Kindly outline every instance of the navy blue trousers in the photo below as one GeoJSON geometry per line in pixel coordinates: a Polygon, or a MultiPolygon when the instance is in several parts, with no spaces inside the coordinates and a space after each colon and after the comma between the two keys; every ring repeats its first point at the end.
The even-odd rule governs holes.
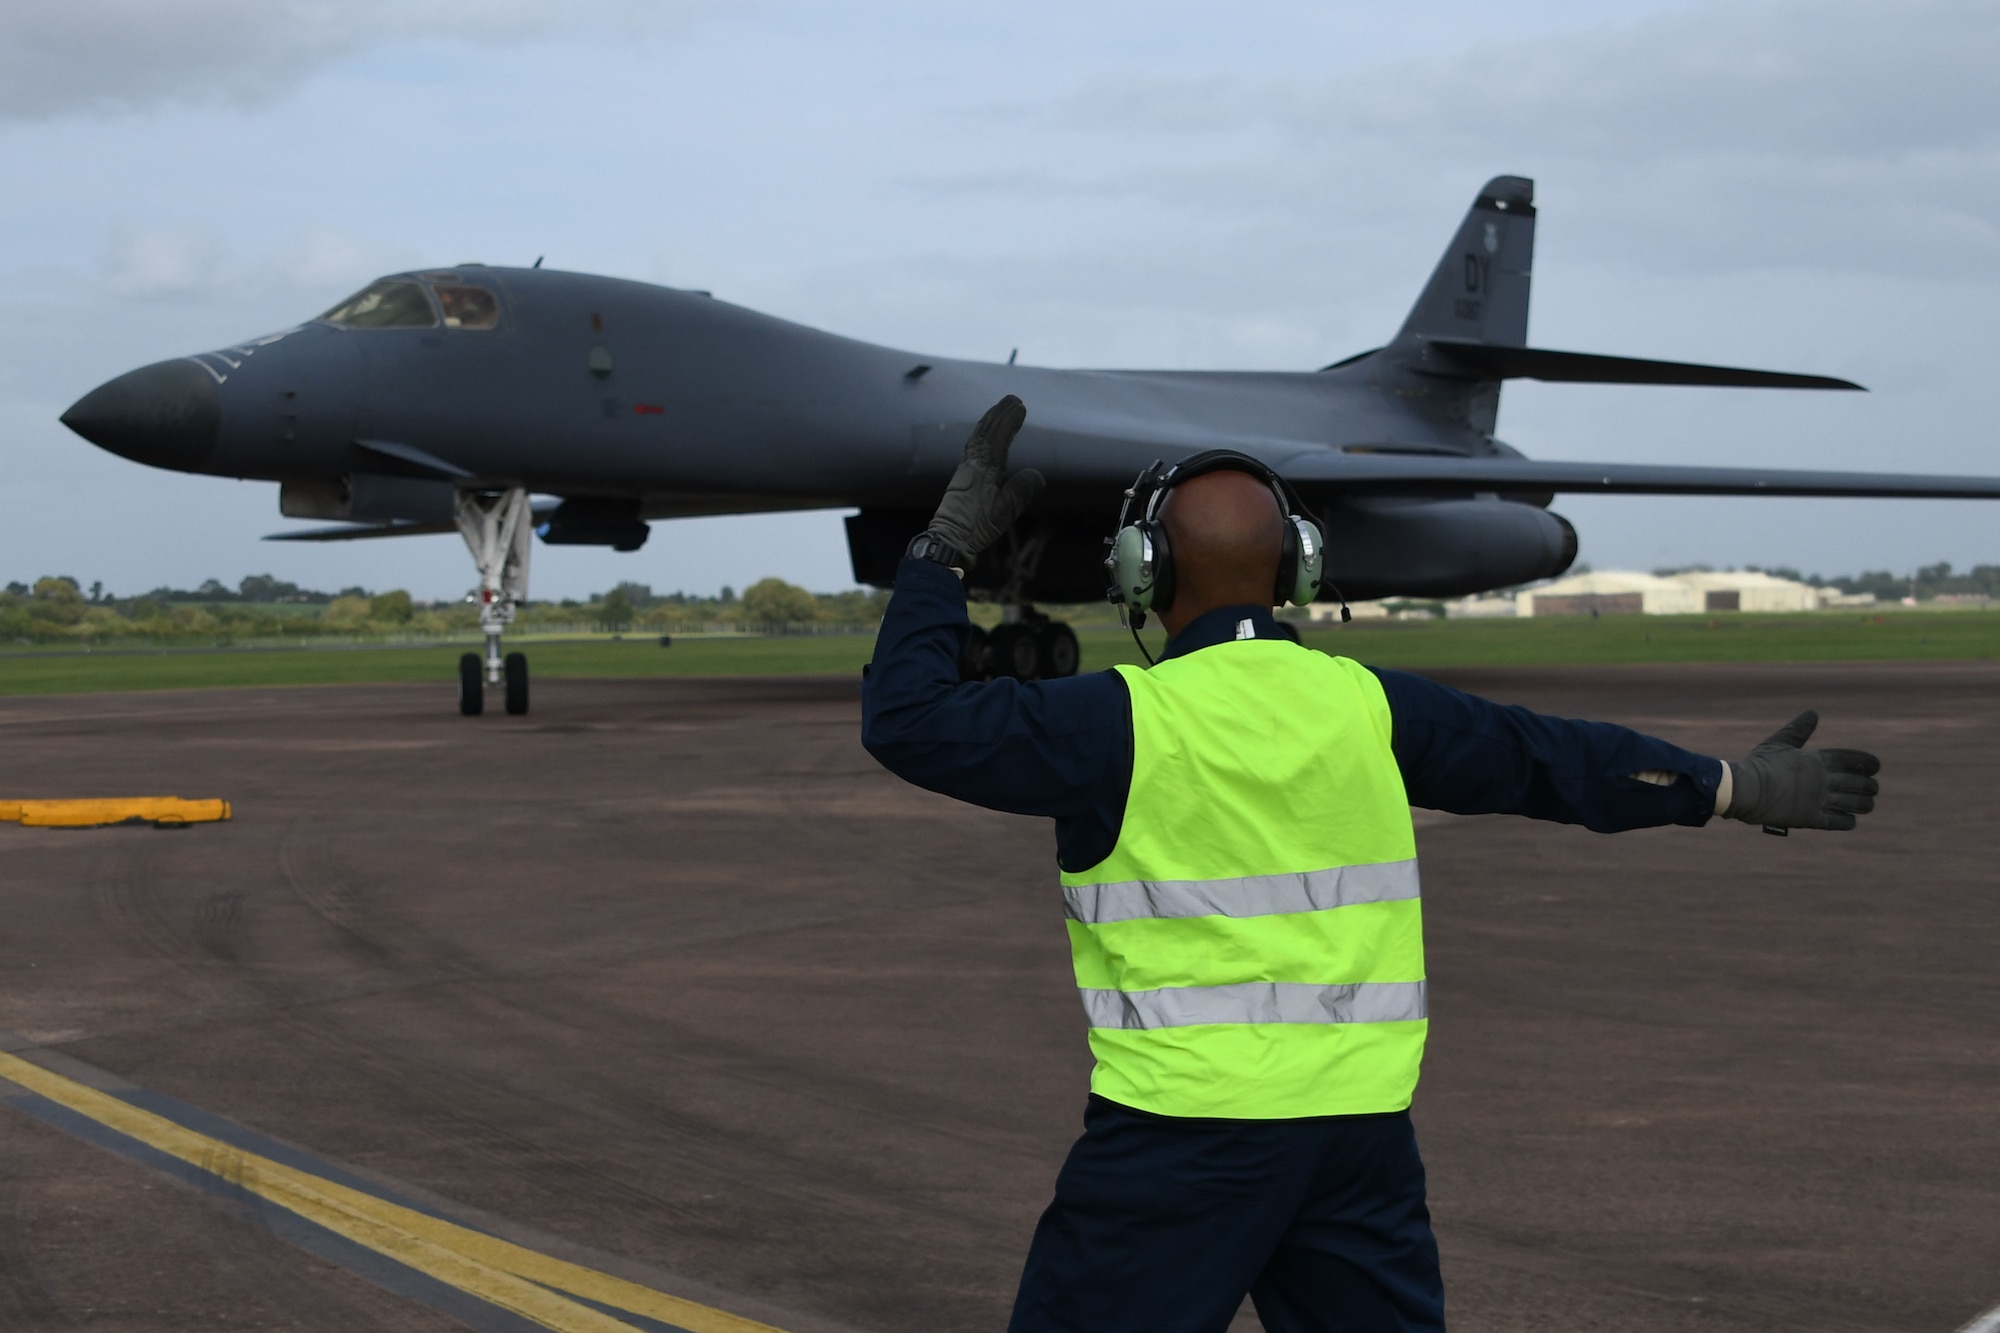
{"type": "Polygon", "coordinates": [[[1444,1329],[1441,1273],[1426,1203],[1423,1169],[1408,1112],[1286,1121],[1192,1120],[1153,1116],[1093,1096],[1085,1114],[1085,1130],[1058,1176],[1054,1199],[1037,1224],[1008,1333],[1219,1333],[1227,1328],[1247,1291],[1268,1333],[1355,1333],[1444,1329]]]}

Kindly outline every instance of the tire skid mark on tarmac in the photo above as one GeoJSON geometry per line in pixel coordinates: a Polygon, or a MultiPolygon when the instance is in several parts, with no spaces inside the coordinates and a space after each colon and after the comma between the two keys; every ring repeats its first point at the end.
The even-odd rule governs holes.
{"type": "Polygon", "coordinates": [[[443,944],[408,921],[394,919],[386,908],[372,900],[341,865],[319,818],[301,814],[288,822],[279,837],[276,863],[285,888],[327,926],[356,967],[395,970],[399,976],[415,970],[432,977],[471,974],[477,970],[471,961],[453,951],[447,958],[443,944]]]}
{"type": "MultiPolygon", "coordinates": [[[[637,1216],[686,1213],[671,1201],[635,1187],[629,1176],[577,1160],[554,1161],[548,1145],[465,1109],[471,1105],[520,1102],[520,1090],[386,1052],[375,1041],[347,1036],[316,994],[309,1000],[288,984],[281,969],[255,966],[234,950],[212,949],[211,922],[240,923],[240,907],[211,911],[205,900],[190,921],[163,894],[151,860],[129,848],[113,855],[96,885],[99,909],[116,931],[145,953],[174,964],[205,990],[213,988],[221,962],[230,981],[249,986],[266,1002],[248,1008],[245,1015],[285,1028],[287,1043],[317,1048],[322,1066],[365,1075],[404,1101],[417,1101],[422,1114],[405,1126],[438,1147],[517,1170],[525,1163],[554,1166],[573,1181],[581,1176],[596,1200],[618,1199],[637,1216]]],[[[403,922],[373,923],[364,898],[341,871],[318,833],[300,834],[303,819],[289,827],[279,846],[285,885],[335,931],[345,956],[357,966],[409,987],[412,971],[423,977],[415,985],[446,983],[476,974],[475,965],[431,936],[403,922]]],[[[576,1106],[561,1103],[545,1109],[575,1112],[576,1106]]]]}
{"type": "MultiPolygon", "coordinates": [[[[379,954],[401,951],[401,961],[451,969],[441,956],[441,941],[407,923],[396,923],[397,947],[382,939],[380,923],[371,921],[359,895],[353,892],[324,847],[324,837],[314,832],[301,833],[302,819],[287,830],[281,853],[289,886],[346,935],[379,954]]],[[[826,773],[830,766],[852,764],[848,746],[827,740],[803,766],[779,775],[778,796],[789,812],[794,832],[826,844],[825,859],[838,860],[882,853],[872,830],[853,828],[847,820],[827,819],[808,794],[808,783],[847,775],[826,773]]],[[[709,1042],[708,1059],[696,1061],[713,1070],[723,1069],[761,1089],[799,1092],[799,1080],[791,1066],[753,1045],[709,1042]],[[744,1068],[746,1061],[773,1066],[763,1078],[744,1068]]],[[[642,1115],[627,1123],[600,1117],[609,1129],[658,1131],[664,1117],[685,1137],[742,1149],[745,1136],[706,1122],[671,1116],[649,1102],[642,1115]]],[[[468,963],[463,970],[467,979],[485,983],[463,989],[515,1017],[525,1017],[587,1035],[597,1024],[558,1018],[540,1008],[526,1008],[496,993],[496,984],[508,980],[508,975],[488,975],[468,963]]],[[[864,921],[894,910],[883,905],[771,925],[745,925],[737,934],[789,933],[843,919],[864,921]]],[[[395,1062],[375,1044],[341,1043],[342,1049],[391,1067],[395,1062]]],[[[480,1081],[463,1091],[519,1097],[519,1092],[480,1081]]],[[[671,1044],[676,1059],[701,1038],[689,1029],[671,1044]]],[[[793,1160],[795,1168],[826,1171],[823,1160],[793,1160]]],[[[401,1084],[411,1070],[396,1066],[389,1076],[401,1084]]],[[[513,1146],[533,1152],[536,1146],[505,1134],[513,1146]]],[[[477,1099],[458,1095],[449,1100],[455,1109],[477,1099]]],[[[769,1160],[770,1146],[756,1145],[758,1160],[769,1160]]],[[[869,1184],[879,1189],[880,1181],[840,1180],[841,1185],[869,1184]]],[[[968,890],[957,897],[972,900],[979,896],[968,890]]],[[[564,1102],[561,1109],[576,1111],[575,1103],[564,1102]]],[[[483,1129],[493,1129],[489,1122],[475,1121],[483,1129]]],[[[606,1177],[609,1183],[620,1183],[623,1177],[606,1177]]]]}
{"type": "MultiPolygon", "coordinates": [[[[525,1096],[518,1087],[439,1065],[434,1061],[400,1056],[375,1039],[349,1036],[338,1015],[315,1009],[286,1008],[270,1016],[290,1029],[289,1040],[312,1044],[327,1066],[366,1076],[402,1100],[418,1102],[422,1113],[401,1123],[440,1149],[518,1170],[524,1165],[555,1168],[572,1182],[582,1177],[599,1203],[616,1199],[638,1212],[675,1211],[670,1201],[637,1188],[629,1175],[552,1153],[545,1139],[532,1138],[468,1108],[496,1103],[539,1113],[541,1119],[580,1110],[574,1101],[549,1102],[525,1096]]],[[[464,1006],[493,1000],[476,963],[429,932],[407,921],[374,919],[375,906],[357,891],[321,835],[297,821],[286,830],[279,852],[288,888],[334,928],[357,964],[401,973],[418,970],[441,982],[432,1002],[464,1006]]]]}
{"type": "Polygon", "coordinates": [[[383,1288],[430,1306],[484,1333],[518,1333],[535,1327],[587,1333],[637,1329],[663,1333],[780,1333],[770,1325],[715,1309],[524,1247],[290,1147],[238,1126],[57,1055],[48,1059],[93,1077],[87,1084],[21,1054],[0,1052],[0,1101],[55,1128],[238,1205],[246,1217],[294,1246],[341,1265],[383,1288]]]}
{"type": "MultiPolygon", "coordinates": [[[[385,1050],[377,1040],[351,1038],[320,1012],[293,1010],[271,1015],[286,1028],[286,1044],[314,1050],[313,1062],[371,1082],[407,1109],[396,1116],[400,1141],[411,1156],[492,1164],[517,1186],[531,1186],[550,1206],[561,1210],[586,1194],[595,1213],[616,1217],[620,1236],[643,1236],[665,1250],[681,1247],[690,1232],[714,1235],[720,1225],[712,1206],[648,1188],[631,1172],[603,1164],[641,1155],[670,1161],[680,1178],[704,1175],[777,1202],[784,1211],[830,1225],[884,1207],[931,1222],[966,1223],[964,1212],[837,1161],[801,1153],[734,1125],[628,1096],[615,1114],[606,1099],[616,1088],[599,1089],[592,1098],[546,1099],[516,1085],[385,1050]],[[595,1153],[589,1158],[565,1151],[546,1134],[523,1133],[513,1125],[470,1108],[504,1105],[515,1119],[540,1126],[560,1120],[588,1122],[595,1153]],[[619,1142],[632,1146],[629,1154],[609,1150],[619,1142]]],[[[520,1031],[530,1022],[549,1023],[549,1016],[461,985],[449,993],[454,1002],[489,1001],[520,1031]]],[[[797,1094],[796,1079],[748,1080],[739,1060],[752,1052],[733,1046],[712,1063],[734,1078],[797,1094]]],[[[739,1254],[782,1249],[782,1242],[753,1232],[738,1232],[730,1247],[739,1254]]],[[[663,1021],[663,1045],[674,1049],[668,1059],[679,1064],[687,1058],[663,1021]]]]}
{"type": "Polygon", "coordinates": [[[197,908],[196,937],[201,948],[219,963],[234,963],[240,960],[244,917],[243,906],[248,893],[242,889],[232,889],[211,894],[202,900],[197,908]]]}
{"type": "MultiPolygon", "coordinates": [[[[699,1197],[650,1191],[641,1176],[602,1165],[630,1154],[600,1151],[585,1159],[566,1152],[542,1129],[557,1116],[595,1126],[598,1149],[606,1137],[672,1163],[679,1177],[738,1183],[758,1176],[755,1192],[785,1212],[835,1226],[888,1212],[909,1218],[898,1230],[967,1224],[966,1209],[854,1162],[812,1154],[723,1116],[662,1105],[612,1081],[594,1097],[553,1102],[537,1099],[503,1076],[485,1077],[405,1054],[353,1026],[340,1001],[425,987],[426,1017],[470,1016],[469,1031],[496,1023],[517,1030],[541,1026],[587,1033],[590,998],[563,986],[556,1003],[524,1006],[505,993],[505,980],[367,888],[337,853],[338,831],[301,816],[285,825],[273,850],[276,874],[256,887],[199,898],[134,845],[113,858],[96,886],[101,915],[136,948],[181,970],[211,1018],[219,1004],[256,1024],[268,1024],[313,1063],[374,1084],[408,1111],[396,1117],[412,1154],[493,1163],[544,1200],[528,1213],[570,1209],[583,1196],[615,1220],[615,1235],[645,1238],[667,1253],[684,1248],[690,1232],[717,1237],[719,1218],[699,1197]],[[304,986],[242,933],[260,893],[292,897],[324,923],[342,977],[363,985],[304,986]],[[505,1120],[479,1114],[481,1107],[505,1107],[505,1120]]],[[[815,1085],[826,1071],[669,1020],[659,1031],[666,1064],[698,1066],[706,1077],[810,1100],[880,1104],[885,1093],[863,1082],[830,1091],[815,1085]]],[[[830,817],[824,794],[853,766],[849,746],[817,745],[771,785],[805,861],[842,864],[882,849],[868,840],[878,822],[830,817]]],[[[785,934],[842,919],[863,923],[894,910],[884,902],[780,924],[745,922],[730,934],[785,934]]],[[[784,1240],[723,1220],[731,1252],[753,1270],[758,1252],[781,1253],[784,1240]]],[[[952,899],[974,901],[980,894],[964,889],[952,899]]],[[[986,1230],[1014,1237],[997,1219],[986,1230]]],[[[905,1108],[893,1118],[918,1128],[905,1108]]]]}
{"type": "MultiPolygon", "coordinates": [[[[406,1141],[432,1145],[431,1153],[495,1164],[517,1183],[531,1183],[558,1208],[573,1202],[582,1186],[596,1208],[620,1215],[619,1235],[644,1236],[671,1251],[692,1231],[714,1234],[718,1222],[711,1207],[647,1189],[631,1173],[552,1148],[547,1135],[529,1135],[471,1108],[499,1105],[536,1124],[582,1117],[600,1131],[593,1139],[601,1150],[607,1137],[672,1161],[678,1173],[704,1172],[740,1190],[757,1167],[782,1162],[784,1186],[764,1182],[756,1191],[794,1211],[828,1221],[885,1205],[929,1220],[964,1222],[963,1212],[825,1158],[799,1155],[724,1121],[682,1113],[650,1101],[610,1115],[601,1098],[549,1100],[509,1083],[386,1050],[379,1039],[349,1037],[336,1014],[318,1006],[285,1006],[269,1016],[289,1029],[286,1041],[323,1051],[316,1063],[366,1077],[413,1111],[398,1118],[406,1141]]],[[[446,981],[428,1000],[433,1022],[440,1005],[476,1009],[474,1028],[495,1026],[496,1018],[517,1032],[530,1023],[561,1028],[563,1034],[589,1034],[596,1026],[522,1005],[499,993],[499,981],[435,935],[407,921],[373,919],[376,906],[355,890],[322,837],[299,822],[287,829],[280,855],[288,886],[354,945],[353,961],[387,970],[418,969],[446,981]]],[[[746,1078],[745,1061],[770,1064],[766,1053],[730,1043],[708,1064],[740,1080],[797,1091],[797,1079],[746,1078]]],[[[780,1243],[751,1231],[733,1237],[735,1252],[782,1248],[780,1243]]],[[[680,1043],[667,1039],[671,1059],[681,1059],[680,1043]]]]}

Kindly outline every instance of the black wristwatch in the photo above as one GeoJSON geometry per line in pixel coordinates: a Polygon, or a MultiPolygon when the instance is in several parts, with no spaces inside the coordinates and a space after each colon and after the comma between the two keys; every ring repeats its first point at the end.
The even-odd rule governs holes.
{"type": "Polygon", "coordinates": [[[927,531],[914,538],[906,549],[906,558],[931,560],[950,568],[961,577],[971,563],[966,556],[934,533],[927,531]]]}

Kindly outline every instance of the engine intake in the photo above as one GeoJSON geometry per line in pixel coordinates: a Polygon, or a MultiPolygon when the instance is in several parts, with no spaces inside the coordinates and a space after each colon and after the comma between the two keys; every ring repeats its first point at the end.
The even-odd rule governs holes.
{"type": "Polygon", "coordinates": [[[649,535],[649,525],[639,517],[640,502],[636,499],[606,498],[570,498],[563,501],[538,530],[543,542],[553,545],[605,546],[623,552],[635,551],[644,545],[649,535]]]}

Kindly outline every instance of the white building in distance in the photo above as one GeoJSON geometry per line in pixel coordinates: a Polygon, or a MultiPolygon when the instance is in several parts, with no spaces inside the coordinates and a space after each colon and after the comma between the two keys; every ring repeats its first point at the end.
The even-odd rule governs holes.
{"type": "Polygon", "coordinates": [[[1523,617],[1538,616],[1632,614],[1667,615],[1735,611],[1771,613],[1814,611],[1821,606],[1819,590],[1802,583],[1755,571],[1693,572],[1667,576],[1625,571],[1604,571],[1574,575],[1515,595],[1516,614],[1523,617]]]}

